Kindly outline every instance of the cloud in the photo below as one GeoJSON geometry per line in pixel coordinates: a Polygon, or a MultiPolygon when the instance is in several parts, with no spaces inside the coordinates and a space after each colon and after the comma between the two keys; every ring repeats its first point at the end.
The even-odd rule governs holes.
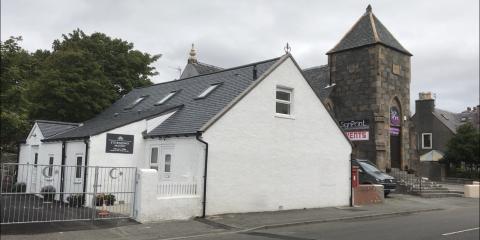
{"type": "Polygon", "coordinates": [[[136,48],[153,54],[162,53],[163,57],[154,65],[161,74],[153,78],[155,82],[168,81],[179,77],[176,68],[185,66],[191,43],[195,43],[200,61],[224,67],[230,67],[280,56],[287,41],[292,47],[292,54],[303,68],[327,63],[326,52],[333,47],[363,13],[367,4],[371,3],[375,14],[402,44],[413,54],[411,94],[412,108],[419,91],[431,91],[437,93],[437,107],[459,112],[469,106],[478,104],[479,74],[479,2],[468,0],[451,1],[415,0],[397,1],[393,0],[371,1],[350,0],[346,1],[270,0],[213,0],[163,1],[104,0],[100,1],[88,0],[79,1],[49,0],[40,1],[28,0],[1,0],[1,38],[22,35],[24,39],[23,46],[32,51],[36,49],[49,49],[54,40],[78,27],[88,33],[102,32],[134,43],[136,48]]]}

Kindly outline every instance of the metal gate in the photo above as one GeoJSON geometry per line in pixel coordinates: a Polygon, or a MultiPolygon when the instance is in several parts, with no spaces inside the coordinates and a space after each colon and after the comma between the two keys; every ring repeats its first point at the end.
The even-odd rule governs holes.
{"type": "Polygon", "coordinates": [[[17,164],[3,163],[0,172],[1,186],[0,199],[1,207],[0,224],[68,221],[110,219],[129,218],[133,217],[133,210],[135,201],[136,167],[115,167],[50,165],[30,164],[17,164]]]}

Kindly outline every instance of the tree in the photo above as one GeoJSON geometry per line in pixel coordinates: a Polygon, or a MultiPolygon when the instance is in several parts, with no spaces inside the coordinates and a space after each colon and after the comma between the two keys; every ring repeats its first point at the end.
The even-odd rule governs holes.
{"type": "Polygon", "coordinates": [[[151,85],[150,77],[157,74],[151,64],[157,60],[159,56],[154,56],[133,49],[133,44],[119,39],[112,39],[101,32],[88,35],[78,29],[67,35],[63,35],[62,39],[53,41],[53,51],[38,51],[32,55],[36,62],[41,62],[38,76],[29,87],[29,98],[32,103],[29,115],[34,119],[43,119],[79,122],[89,119],[109,106],[121,96],[136,87],[151,85]]]}
{"type": "Polygon", "coordinates": [[[480,166],[480,134],[478,130],[473,127],[471,123],[467,123],[458,127],[456,135],[450,139],[447,145],[447,150],[445,154],[444,160],[449,163],[452,163],[458,166],[463,162],[472,169],[478,169],[480,166]]]}
{"type": "Polygon", "coordinates": [[[0,62],[0,74],[1,88],[0,99],[1,103],[0,118],[1,126],[0,130],[1,142],[1,150],[12,151],[17,140],[25,136],[28,131],[29,126],[28,115],[28,108],[29,104],[25,94],[29,79],[31,79],[33,72],[33,68],[30,54],[18,45],[23,39],[20,37],[11,37],[4,42],[0,42],[1,61],[0,62]]]}

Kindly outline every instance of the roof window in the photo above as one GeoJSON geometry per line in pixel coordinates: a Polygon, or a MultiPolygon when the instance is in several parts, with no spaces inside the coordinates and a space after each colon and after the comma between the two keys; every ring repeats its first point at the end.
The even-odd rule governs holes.
{"type": "Polygon", "coordinates": [[[156,103],[155,104],[155,105],[159,105],[163,104],[175,95],[178,91],[173,91],[169,93],[159,101],[156,103]]]}
{"type": "Polygon", "coordinates": [[[149,96],[141,96],[131,103],[124,108],[125,110],[134,108],[137,105],[148,97],[149,96]]]}
{"type": "Polygon", "coordinates": [[[197,99],[201,99],[206,97],[217,88],[217,87],[221,85],[221,83],[216,83],[211,85],[207,88],[199,95],[198,94],[197,99]]]}

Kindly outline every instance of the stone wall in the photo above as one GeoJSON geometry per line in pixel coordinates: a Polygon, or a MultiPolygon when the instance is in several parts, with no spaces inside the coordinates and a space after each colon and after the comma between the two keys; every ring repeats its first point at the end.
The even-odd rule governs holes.
{"type": "Polygon", "coordinates": [[[333,103],[335,116],[339,121],[368,119],[370,127],[370,141],[357,141],[354,151],[355,157],[368,159],[374,162],[382,169],[390,168],[390,137],[389,128],[390,107],[397,101],[402,115],[401,142],[401,152],[402,166],[409,165],[412,154],[410,136],[410,83],[410,56],[379,44],[334,53],[329,56],[331,82],[337,84],[329,97],[333,103]]]}

